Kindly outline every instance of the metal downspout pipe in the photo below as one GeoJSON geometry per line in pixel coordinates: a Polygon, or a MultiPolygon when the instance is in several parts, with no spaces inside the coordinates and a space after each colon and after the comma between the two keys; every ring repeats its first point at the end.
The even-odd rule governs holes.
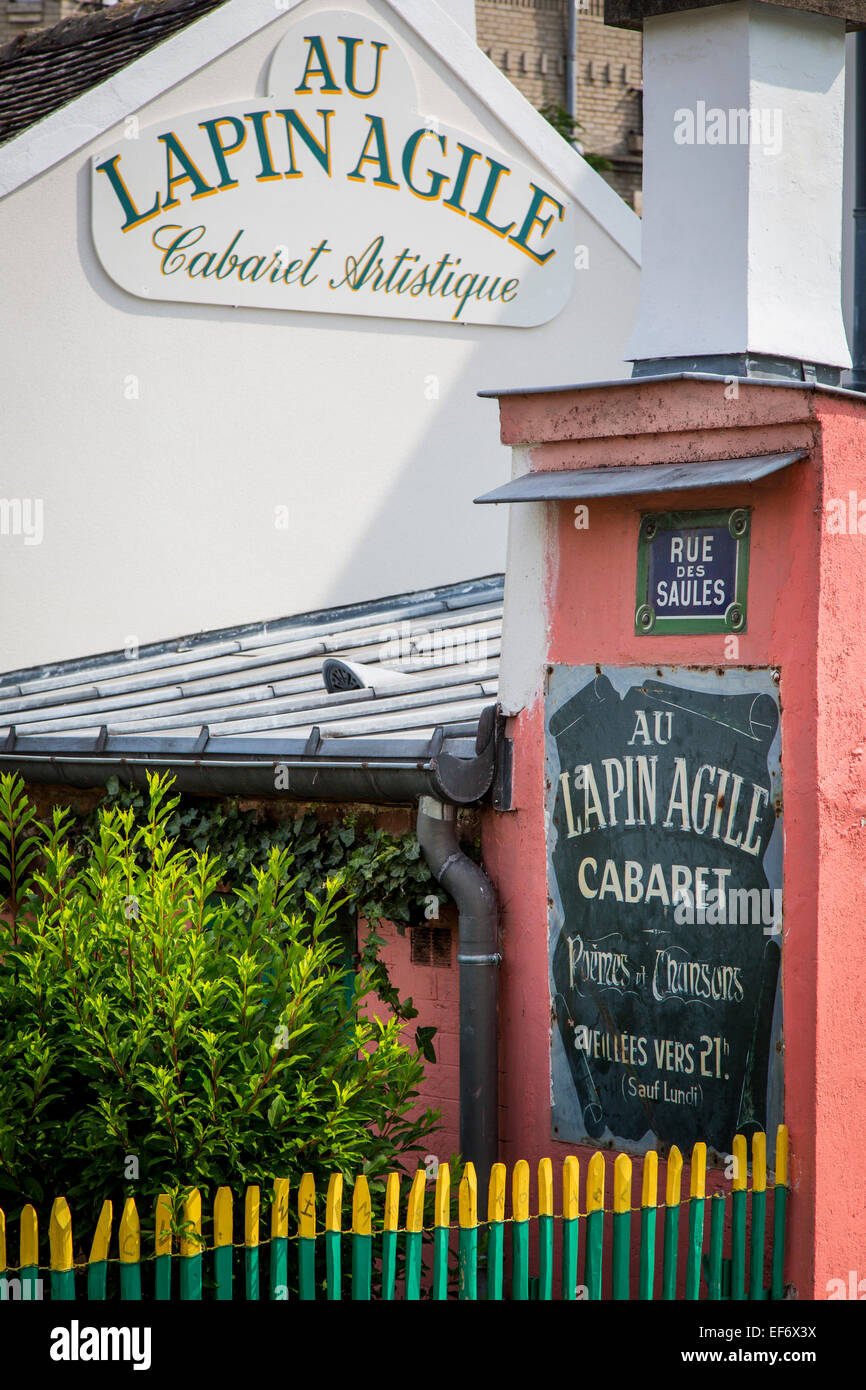
{"type": "Polygon", "coordinates": [[[568,0],[567,41],[566,51],[565,82],[566,110],[573,120],[577,118],[577,10],[578,0],[568,0]]]}
{"type": "Polygon", "coordinates": [[[456,832],[456,807],[423,795],[418,804],[417,835],[424,858],[436,878],[458,906],[459,1020],[460,1148],[463,1158],[475,1164],[479,1194],[486,1194],[490,1171],[498,1156],[498,969],[501,959],[498,947],[498,913],[494,889],[484,871],[460,850],[456,832]]]}

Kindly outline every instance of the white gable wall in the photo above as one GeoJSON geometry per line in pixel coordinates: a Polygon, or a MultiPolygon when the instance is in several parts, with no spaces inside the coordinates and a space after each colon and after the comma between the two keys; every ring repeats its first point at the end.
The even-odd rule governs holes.
{"type": "MultiPolygon", "coordinates": [[[[590,268],[577,273],[571,300],[558,318],[537,328],[505,328],[159,302],[135,298],[113,284],[96,258],[90,228],[90,159],[124,133],[121,121],[0,200],[0,240],[5,248],[0,355],[5,498],[42,502],[43,534],[39,545],[13,534],[0,536],[1,670],[455,581],[504,569],[506,509],[474,508],[472,498],[507,478],[510,456],[499,444],[495,406],[475,398],[480,388],[598,379],[628,373],[621,356],[635,315],[638,273],[635,260],[599,222],[577,208],[577,241],[589,248],[590,268]]],[[[189,111],[265,94],[269,57],[295,15],[287,13],[139,109],[142,128],[189,111]]],[[[433,54],[428,64],[412,60],[423,110],[488,140],[531,168],[534,160],[508,127],[433,54]]],[[[405,48],[419,41],[386,3],[340,5],[375,16],[405,48]]],[[[500,109],[523,113],[523,101],[478,53],[500,109]]],[[[30,152],[69,137],[51,117],[31,135],[30,152]]],[[[568,155],[568,163],[593,191],[597,177],[568,155]]],[[[631,236],[630,213],[618,204],[612,222],[631,236]]],[[[9,154],[17,169],[29,155],[21,138],[9,154]]],[[[310,2],[304,16],[334,6],[310,2]]],[[[546,187],[560,186],[540,164],[546,187]]]]}

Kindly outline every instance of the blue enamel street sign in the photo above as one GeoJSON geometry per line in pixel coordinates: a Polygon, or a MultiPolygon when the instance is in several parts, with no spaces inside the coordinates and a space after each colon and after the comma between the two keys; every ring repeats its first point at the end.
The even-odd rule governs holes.
{"type": "Polygon", "coordinates": [[[747,508],[719,511],[655,513],[643,516],[639,532],[635,629],[638,634],[740,632],[746,628],[750,519],[747,508]]]}

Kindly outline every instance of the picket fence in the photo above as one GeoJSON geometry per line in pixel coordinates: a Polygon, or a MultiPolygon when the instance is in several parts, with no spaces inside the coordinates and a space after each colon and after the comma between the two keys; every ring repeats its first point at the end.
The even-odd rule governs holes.
{"type": "MultiPolygon", "coordinates": [[[[457,1278],[449,1277],[452,1229],[449,1167],[438,1166],[432,1229],[424,1230],[425,1169],[419,1169],[412,1183],[402,1229],[399,1222],[400,1180],[396,1173],[389,1174],[374,1277],[372,1210],[367,1178],[358,1175],[353,1184],[351,1230],[343,1231],[343,1176],[333,1173],[327,1189],[324,1231],[317,1228],[314,1176],[305,1174],[298,1188],[297,1229],[289,1234],[289,1179],[275,1178],[268,1241],[260,1239],[260,1188],[248,1187],[244,1199],[243,1296],[250,1301],[261,1298],[261,1246],[269,1246],[267,1297],[276,1300],[289,1298],[289,1249],[295,1247],[293,1297],[311,1301],[323,1292],[316,1259],[324,1245],[325,1299],[342,1298],[344,1241],[350,1242],[352,1300],[446,1298],[504,1300],[505,1232],[510,1227],[511,1300],[554,1298],[554,1221],[561,1222],[559,1293],[563,1300],[602,1299],[606,1228],[610,1236],[611,1292],[615,1300],[662,1298],[696,1300],[703,1295],[710,1300],[783,1298],[789,1135],[779,1126],[776,1149],[770,1288],[764,1286],[767,1184],[766,1135],[753,1134],[750,1194],[746,1138],[738,1135],[733,1144],[730,1257],[723,1258],[727,1197],[722,1191],[706,1198],[706,1144],[693,1146],[689,1197],[681,1197],[683,1158],[675,1146],[667,1157],[664,1203],[658,1204],[658,1154],[644,1156],[640,1207],[632,1208],[632,1159],[619,1153],[613,1168],[613,1210],[605,1210],[605,1156],[597,1151],[587,1164],[583,1210],[579,1198],[579,1161],[572,1155],[563,1161],[560,1215],[554,1216],[553,1161],[544,1157],[537,1168],[538,1215],[530,1216],[530,1166],[522,1159],[513,1167],[511,1216],[506,1218],[506,1167],[497,1162],[490,1175],[486,1222],[479,1222],[476,1175],[467,1163],[458,1193],[457,1278]],[[682,1293],[677,1280],[680,1210],[688,1206],[688,1240],[682,1293]],[[537,1221],[537,1274],[530,1278],[530,1225],[537,1221]],[[657,1217],[663,1212],[661,1279],[656,1280],[657,1217]],[[631,1256],[632,1220],[640,1217],[636,1278],[631,1256]],[[423,1268],[424,1238],[432,1236],[432,1270],[423,1268]],[[710,1206],[708,1250],[704,1253],[706,1203],[710,1206]],[[578,1282],[579,1249],[583,1247],[583,1278],[578,1282]],[[398,1252],[402,1237],[404,1261],[398,1275],[398,1252]]],[[[153,1266],[147,1295],[164,1302],[172,1295],[173,1244],[170,1197],[157,1199],[153,1255],[142,1257],[139,1215],[133,1198],[126,1201],[118,1227],[118,1258],[110,1258],[112,1202],[104,1202],[86,1266],[74,1266],[71,1212],[64,1198],[55,1199],[49,1224],[50,1296],[52,1300],[107,1299],[109,1266],[118,1267],[120,1300],[142,1300],[142,1267],[153,1266]]],[[[193,1189],[184,1200],[177,1259],[180,1300],[231,1300],[235,1295],[232,1192],[221,1186],[213,1203],[213,1248],[203,1247],[201,1194],[193,1189]]],[[[0,1294],[7,1299],[41,1297],[37,1214],[30,1204],[20,1214],[20,1265],[7,1267],[5,1217],[0,1210],[0,1294]]]]}

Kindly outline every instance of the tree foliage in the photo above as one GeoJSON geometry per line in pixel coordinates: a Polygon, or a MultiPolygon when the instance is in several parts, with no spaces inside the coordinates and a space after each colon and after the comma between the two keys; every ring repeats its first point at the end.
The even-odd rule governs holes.
{"type": "Polygon", "coordinates": [[[578,150],[588,165],[599,173],[611,168],[611,161],[604,156],[585,151],[581,144],[582,129],[575,117],[571,115],[565,107],[558,103],[549,103],[539,108],[540,113],[565,141],[578,150]]]}

